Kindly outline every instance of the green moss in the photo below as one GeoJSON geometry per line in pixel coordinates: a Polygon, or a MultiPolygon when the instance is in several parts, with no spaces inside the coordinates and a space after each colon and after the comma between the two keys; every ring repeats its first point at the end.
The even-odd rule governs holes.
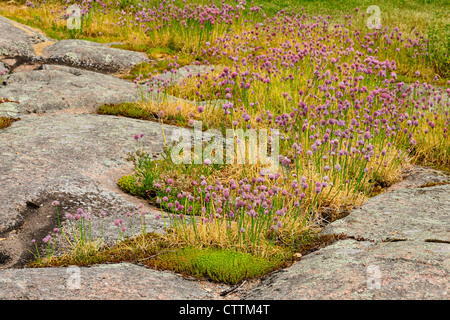
{"type": "Polygon", "coordinates": [[[137,44],[131,44],[125,43],[123,44],[115,44],[111,45],[111,47],[119,49],[134,51],[141,52],[147,52],[148,48],[148,46],[144,44],[140,44],[136,45],[137,44]]]}
{"type": "Polygon", "coordinates": [[[159,256],[154,263],[154,267],[183,273],[197,278],[206,277],[216,282],[231,284],[235,284],[245,279],[262,276],[283,266],[285,261],[280,257],[264,258],[245,253],[235,251],[227,249],[212,248],[204,249],[199,249],[190,247],[186,247],[178,250],[165,253],[159,256]]]}
{"type": "Polygon", "coordinates": [[[338,240],[346,239],[348,237],[344,234],[340,234],[322,235],[315,232],[311,230],[309,230],[296,239],[292,245],[286,248],[286,249],[291,251],[293,254],[298,253],[303,256],[310,253],[330,245],[338,240]]]}
{"type": "Polygon", "coordinates": [[[99,108],[98,114],[108,115],[123,116],[131,118],[146,120],[153,120],[158,119],[156,115],[141,108],[132,103],[122,103],[124,104],[112,105],[104,105],[99,108]]]}
{"type": "Polygon", "coordinates": [[[143,75],[143,79],[148,79],[150,73],[151,75],[161,73],[165,70],[171,69],[170,64],[174,64],[176,63],[181,67],[191,64],[195,58],[191,56],[183,53],[180,53],[169,48],[155,47],[157,48],[149,48],[145,45],[136,45],[122,44],[120,45],[113,45],[113,47],[118,48],[142,52],[146,52],[150,59],[155,60],[151,63],[144,62],[137,65],[125,75],[121,78],[128,79],[135,79],[137,75],[143,75]]]}
{"type": "Polygon", "coordinates": [[[142,197],[146,197],[146,188],[144,188],[137,183],[136,178],[135,176],[131,175],[127,176],[124,176],[117,181],[119,188],[125,192],[129,193],[136,196],[142,197]]]}

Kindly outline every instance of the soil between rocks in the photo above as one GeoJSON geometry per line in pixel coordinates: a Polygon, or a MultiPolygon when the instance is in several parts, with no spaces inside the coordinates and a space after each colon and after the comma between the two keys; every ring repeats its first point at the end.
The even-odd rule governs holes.
{"type": "MultiPolygon", "coordinates": [[[[218,293],[228,287],[201,281],[189,281],[169,272],[159,272],[127,263],[79,268],[82,279],[79,288],[70,288],[70,275],[67,268],[26,269],[22,267],[33,257],[31,239],[39,241],[57,226],[56,210],[51,204],[55,199],[61,203],[61,215],[82,208],[93,213],[93,230],[99,230],[99,210],[107,211],[105,239],[116,239],[116,230],[112,222],[128,211],[135,211],[137,203],[143,203],[151,216],[159,211],[145,203],[119,191],[114,181],[132,168],[123,160],[127,152],[133,150],[132,134],[145,131],[151,154],[161,152],[163,143],[159,125],[137,120],[77,113],[92,113],[103,103],[132,102],[136,99],[134,84],[104,73],[130,67],[144,58],[137,55],[135,62],[119,61],[128,55],[121,50],[113,67],[101,57],[88,58],[99,45],[81,42],[88,55],[79,50],[70,60],[62,59],[74,42],[56,43],[33,29],[0,17],[0,66],[13,71],[0,86],[0,95],[16,102],[0,103],[0,115],[24,117],[0,133],[0,283],[0,299],[170,299],[223,299],[218,293]],[[103,73],[85,70],[92,69],[103,73]]],[[[248,282],[225,299],[448,299],[450,263],[450,191],[447,176],[438,171],[425,168],[415,168],[402,182],[390,188],[388,192],[375,197],[343,219],[331,223],[322,233],[327,234],[344,232],[353,239],[342,240],[307,255],[289,268],[248,282]]],[[[198,66],[191,69],[184,67],[173,81],[179,81],[191,72],[205,72],[209,68],[198,66]]],[[[149,217],[149,231],[161,231],[161,223],[149,217]]],[[[178,129],[166,125],[166,136],[176,140],[178,129]]]]}

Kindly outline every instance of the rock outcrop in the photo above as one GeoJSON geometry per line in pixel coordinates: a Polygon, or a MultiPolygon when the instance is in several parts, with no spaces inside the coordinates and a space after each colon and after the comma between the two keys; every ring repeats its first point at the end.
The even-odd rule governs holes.
{"type": "Polygon", "coordinates": [[[18,117],[32,113],[44,113],[57,110],[84,112],[95,112],[102,104],[115,104],[125,102],[135,102],[139,101],[137,89],[133,83],[109,75],[65,66],[53,65],[43,65],[41,70],[17,72],[7,76],[5,80],[6,86],[0,86],[0,97],[5,97],[14,102],[3,103],[0,107],[0,116],[18,117]]]}

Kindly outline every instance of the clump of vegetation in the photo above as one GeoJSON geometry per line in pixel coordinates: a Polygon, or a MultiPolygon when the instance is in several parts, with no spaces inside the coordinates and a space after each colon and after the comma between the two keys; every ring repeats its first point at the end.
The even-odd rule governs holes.
{"type": "Polygon", "coordinates": [[[16,119],[8,117],[0,117],[0,130],[10,126],[13,122],[19,120],[17,119],[16,119]]]}
{"type": "Polygon", "coordinates": [[[123,116],[136,119],[149,120],[157,120],[158,118],[157,114],[148,111],[144,109],[133,103],[121,103],[123,104],[109,105],[104,105],[99,108],[98,114],[108,115],[123,116]]]}
{"type": "Polygon", "coordinates": [[[140,197],[146,197],[147,195],[147,190],[150,190],[149,189],[142,186],[137,185],[136,181],[136,177],[132,175],[128,175],[130,176],[124,176],[117,181],[117,183],[121,190],[122,190],[133,195],[140,197]]]}
{"type": "Polygon", "coordinates": [[[287,251],[287,256],[273,256],[266,259],[261,257],[243,253],[234,250],[217,248],[197,248],[171,244],[167,240],[165,235],[145,232],[144,222],[141,226],[142,235],[129,238],[125,233],[124,221],[115,220],[115,224],[118,228],[118,244],[106,246],[101,240],[93,240],[90,236],[90,218],[79,208],[77,215],[66,217],[71,229],[69,233],[63,233],[62,229],[56,228],[53,233],[46,236],[41,242],[44,247],[44,252],[40,252],[37,242],[33,240],[36,250],[34,254],[36,259],[28,264],[29,267],[67,266],[71,265],[86,266],[94,264],[126,262],[139,263],[158,270],[168,270],[199,278],[208,278],[217,282],[234,284],[244,279],[261,276],[282,266],[286,265],[287,261],[290,256],[287,251]],[[65,238],[70,245],[69,251],[59,256],[54,256],[57,240],[65,238]]]}
{"type": "Polygon", "coordinates": [[[201,249],[190,247],[186,247],[179,250],[170,251],[159,256],[153,263],[154,267],[181,273],[198,278],[206,277],[216,282],[231,284],[235,284],[245,279],[257,277],[260,277],[285,265],[286,261],[285,257],[279,256],[272,257],[268,259],[257,256],[228,249],[210,248],[201,249]]]}
{"type": "Polygon", "coordinates": [[[445,25],[440,24],[434,19],[428,30],[428,57],[433,67],[440,76],[445,79],[450,79],[450,23],[446,23],[445,25]]]}

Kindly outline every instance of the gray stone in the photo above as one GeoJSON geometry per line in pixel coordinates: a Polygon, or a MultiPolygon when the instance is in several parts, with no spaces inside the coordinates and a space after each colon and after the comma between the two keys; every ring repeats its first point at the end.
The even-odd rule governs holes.
{"type": "Polygon", "coordinates": [[[51,300],[55,299],[74,300],[168,300],[192,300],[213,299],[214,295],[203,288],[200,282],[186,280],[181,277],[169,272],[161,272],[127,263],[122,263],[79,268],[75,267],[62,268],[24,269],[14,269],[0,270],[0,299],[17,300],[51,300]]]}
{"type": "Polygon", "coordinates": [[[61,64],[69,66],[92,70],[99,72],[120,72],[129,70],[139,63],[145,62],[149,62],[148,56],[144,53],[112,48],[104,44],[82,40],[61,40],[54,44],[45,48],[41,57],[46,63],[53,64],[61,64]]]}
{"type": "Polygon", "coordinates": [[[388,241],[392,239],[424,240],[435,239],[450,242],[450,184],[431,187],[400,189],[382,194],[369,199],[364,205],[347,216],[328,225],[321,233],[328,234],[337,234],[344,233],[350,236],[379,241],[388,241]]]}
{"type": "MultiPolygon", "coordinates": [[[[99,238],[101,229],[100,209],[107,213],[104,223],[104,235],[105,241],[117,240],[117,229],[114,225],[114,219],[123,218],[129,231],[131,230],[131,222],[125,215],[127,211],[133,212],[135,228],[140,231],[139,217],[135,214],[138,204],[143,204],[145,211],[149,212],[146,218],[148,232],[152,231],[161,232],[163,228],[163,220],[156,220],[156,214],[160,212],[143,201],[122,192],[118,187],[116,181],[124,175],[132,173],[132,164],[126,160],[127,153],[136,150],[136,144],[132,135],[142,132],[146,135],[143,140],[152,156],[163,151],[164,140],[159,123],[111,116],[79,114],[51,114],[43,116],[32,116],[26,117],[0,132],[0,144],[2,148],[0,155],[0,217],[0,238],[8,238],[0,243],[0,252],[9,257],[6,265],[22,264],[29,256],[23,255],[24,249],[32,250],[31,239],[40,240],[57,226],[55,209],[50,205],[53,200],[61,201],[61,216],[68,212],[75,215],[77,209],[81,208],[92,213],[92,238],[99,238]],[[25,226],[33,226],[29,231],[25,226]]],[[[166,125],[164,129],[168,143],[179,137],[182,129],[166,125]]]]}
{"type": "Polygon", "coordinates": [[[137,91],[133,83],[111,76],[95,72],[57,65],[44,65],[43,70],[27,71],[14,73],[6,77],[6,86],[0,86],[0,96],[16,102],[4,103],[0,105],[0,116],[18,117],[31,113],[42,113],[64,109],[71,111],[76,110],[90,112],[96,111],[102,104],[112,104],[139,101],[137,91]]]}
{"type": "Polygon", "coordinates": [[[273,273],[244,295],[243,299],[274,300],[331,299],[336,300],[380,300],[391,299],[400,300],[405,299],[412,300],[435,299],[448,300],[449,296],[450,244],[446,243],[429,243],[414,241],[383,243],[360,242],[352,240],[342,240],[304,257],[289,268],[282,271],[273,273]]]}

